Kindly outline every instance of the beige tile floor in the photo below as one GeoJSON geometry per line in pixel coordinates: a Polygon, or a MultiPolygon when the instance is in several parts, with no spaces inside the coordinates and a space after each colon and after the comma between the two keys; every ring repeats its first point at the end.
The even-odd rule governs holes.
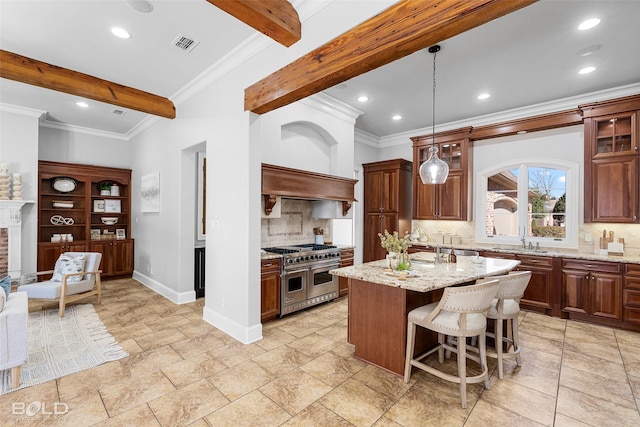
{"type": "Polygon", "coordinates": [[[96,309],[111,333],[131,355],[127,358],[0,397],[0,425],[115,426],[416,426],[634,426],[640,425],[640,334],[552,318],[529,312],[521,313],[522,367],[508,360],[504,380],[498,380],[494,361],[490,361],[491,387],[488,391],[477,384],[468,387],[469,409],[461,409],[456,386],[414,369],[410,384],[405,384],[402,379],[354,358],[352,346],[346,342],[347,300],[343,299],[266,324],[263,331],[264,339],[251,345],[243,345],[202,321],[203,300],[178,306],[130,279],[105,282],[103,304],[96,309]],[[68,404],[69,413],[16,418],[11,412],[13,402],[41,402],[52,408],[55,401],[68,404]]]}

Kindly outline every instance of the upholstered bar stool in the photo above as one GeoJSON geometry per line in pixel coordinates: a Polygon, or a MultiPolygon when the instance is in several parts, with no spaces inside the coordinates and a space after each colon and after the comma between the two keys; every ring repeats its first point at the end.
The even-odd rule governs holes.
{"type": "Polygon", "coordinates": [[[409,382],[412,365],[447,381],[458,383],[462,408],[467,408],[466,389],[466,383],[472,383],[485,382],[485,387],[489,388],[485,341],[486,325],[486,314],[498,290],[498,281],[494,280],[475,285],[445,288],[441,301],[419,307],[408,313],[408,320],[406,357],[404,379],[405,383],[409,382]],[[444,350],[457,353],[458,376],[452,375],[420,362],[425,358],[437,351],[439,362],[444,363],[444,350]],[[431,330],[438,333],[438,342],[437,346],[420,355],[414,357],[416,328],[418,326],[431,330]],[[446,336],[455,336],[457,342],[466,343],[466,337],[478,337],[479,349],[479,356],[467,353],[466,345],[458,346],[453,346],[446,342],[446,336]],[[466,358],[470,359],[480,364],[482,373],[468,378],[466,371],[466,358]]]}
{"type": "Polygon", "coordinates": [[[518,366],[521,366],[520,348],[518,334],[518,317],[520,310],[519,302],[523,295],[527,287],[531,277],[531,271],[518,271],[502,276],[494,276],[488,279],[493,280],[497,279],[499,283],[498,291],[487,314],[487,319],[495,319],[495,333],[487,332],[486,336],[494,337],[495,349],[487,349],[487,356],[497,358],[498,366],[498,374],[500,379],[504,379],[504,364],[503,362],[505,358],[515,358],[518,366]],[[506,320],[507,325],[506,336],[504,333],[504,324],[506,320]],[[507,350],[504,351],[503,344],[507,344],[507,350]]]}

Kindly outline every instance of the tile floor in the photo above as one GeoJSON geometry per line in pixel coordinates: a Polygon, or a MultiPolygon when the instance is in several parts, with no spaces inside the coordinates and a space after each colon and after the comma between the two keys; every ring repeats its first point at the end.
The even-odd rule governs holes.
{"type": "Polygon", "coordinates": [[[242,345],[201,320],[204,300],[177,306],[132,279],[104,282],[103,304],[96,309],[112,334],[131,355],[127,358],[0,397],[0,425],[117,426],[384,426],[487,426],[506,425],[529,426],[640,426],[640,334],[552,318],[533,313],[521,313],[522,367],[508,360],[504,380],[498,380],[494,361],[489,361],[492,374],[490,391],[477,384],[468,387],[468,409],[461,409],[456,386],[414,369],[410,384],[405,384],[402,379],[352,357],[353,347],[346,342],[347,300],[343,299],[266,324],[263,331],[264,339],[251,345],[242,345]],[[69,409],[68,414],[16,418],[10,412],[13,402],[41,402],[52,408],[54,402],[65,402],[69,409]]]}

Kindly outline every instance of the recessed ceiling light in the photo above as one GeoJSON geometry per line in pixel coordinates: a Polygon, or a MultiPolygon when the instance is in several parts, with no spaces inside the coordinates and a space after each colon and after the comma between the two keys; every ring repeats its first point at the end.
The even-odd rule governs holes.
{"type": "Polygon", "coordinates": [[[592,18],[585,21],[581,23],[578,27],[579,30],[585,30],[590,29],[596,26],[600,23],[600,19],[596,18],[592,18]]]}
{"type": "Polygon", "coordinates": [[[76,105],[83,108],[88,108],[89,106],[89,104],[83,101],[80,101],[76,102],[76,105]]]}
{"type": "Polygon", "coordinates": [[[579,69],[579,74],[588,74],[596,70],[596,67],[590,66],[584,68],[580,70],[579,69]]]}
{"type": "Polygon", "coordinates": [[[484,93],[479,95],[478,96],[477,98],[480,100],[483,100],[489,98],[490,96],[491,95],[487,93],[484,93]]]}
{"type": "Polygon", "coordinates": [[[118,27],[112,27],[111,30],[112,34],[120,38],[126,39],[131,38],[131,34],[129,32],[122,28],[118,27]]]}
{"type": "Polygon", "coordinates": [[[357,101],[363,103],[368,101],[369,99],[366,95],[362,95],[357,98],[357,101]]]}
{"type": "Polygon", "coordinates": [[[400,115],[393,115],[392,118],[392,120],[397,121],[402,119],[402,116],[400,115]]]}

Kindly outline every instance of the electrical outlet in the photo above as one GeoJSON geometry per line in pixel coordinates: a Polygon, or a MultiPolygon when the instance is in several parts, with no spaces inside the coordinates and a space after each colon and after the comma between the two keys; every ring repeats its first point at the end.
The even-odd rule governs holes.
{"type": "Polygon", "coordinates": [[[592,241],[592,237],[591,233],[587,232],[584,233],[584,238],[585,242],[590,242],[592,241]]]}

